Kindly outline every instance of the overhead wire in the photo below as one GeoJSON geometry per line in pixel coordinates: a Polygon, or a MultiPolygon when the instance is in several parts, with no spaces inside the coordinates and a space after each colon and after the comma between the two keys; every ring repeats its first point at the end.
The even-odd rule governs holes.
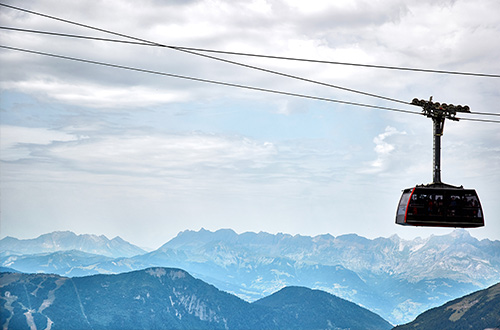
{"type": "Polygon", "coordinates": [[[298,80],[342,90],[363,95],[409,105],[413,105],[409,102],[405,101],[383,96],[354,89],[331,84],[318,81],[297,76],[263,68],[239,62],[229,60],[209,55],[198,53],[194,51],[167,45],[132,36],[125,34],[73,21],[41,13],[10,5],[0,3],[0,6],[2,6],[36,15],[82,27],[122,37],[129,39],[143,42],[158,46],[163,47],[206,58],[252,69],[285,77],[298,80]]]}
{"type": "MultiPolygon", "coordinates": [[[[436,70],[419,69],[395,67],[379,66],[361,64],[336,62],[282,57],[244,53],[209,50],[206,49],[174,46],[166,45],[143,39],[120,33],[107,30],[61,18],[13,6],[0,3],[0,6],[6,7],[75,25],[135,40],[134,42],[123,40],[85,36],[62,33],[7,27],[0,27],[1,29],[44,34],[67,37],[133,44],[155,46],[173,49],[208,58],[241,66],[300,80],[339,89],[409,105],[414,105],[409,102],[399,100],[330,84],[292,75],[262,68],[207,55],[197,53],[189,50],[203,51],[229,54],[262,57],[323,63],[352,65],[393,69],[441,73],[459,74],[494,77],[500,77],[499,75],[451,72],[436,70]]],[[[292,93],[230,83],[165,73],[161,73],[157,71],[147,70],[100,62],[74,58],[60,55],[46,53],[5,46],[0,46],[3,48],[62,58],[125,69],[165,75],[168,76],[205,82],[209,82],[228,86],[244,88],[307,98],[375,108],[417,114],[421,114],[418,112],[363,104],[354,102],[342,101],[296,93],[292,93]]],[[[493,120],[486,120],[470,118],[457,118],[457,119],[486,122],[498,122],[493,120]]],[[[473,114],[496,116],[500,116],[500,114],[474,112],[473,114]]]]}
{"type": "MultiPolygon", "coordinates": [[[[377,109],[404,113],[422,115],[422,113],[413,111],[387,107],[340,100],[303,94],[289,92],[244,85],[224,82],[213,80],[180,75],[151,70],[121,65],[73,57],[49,53],[25,49],[3,45],[0,45],[1,48],[34,54],[57,58],[92,64],[127,70],[164,76],[201,82],[214,84],[238,88],[270,93],[316,100],[343,104],[377,109]]],[[[500,123],[500,121],[463,118],[457,118],[457,119],[495,123],[500,123]]]]}
{"type": "Polygon", "coordinates": [[[271,93],[317,100],[344,104],[384,110],[400,112],[420,115],[422,113],[413,111],[387,107],[366,104],[332,99],[323,97],[313,96],[305,94],[295,93],[244,85],[194,77],[175,74],[152,70],[145,69],[122,65],[103,62],[55,54],[2,45],[0,45],[1,48],[34,54],[57,58],[92,64],[140,72],[189,80],[220,85],[239,88],[271,93]]]}
{"type": "Polygon", "coordinates": [[[472,76],[498,78],[500,78],[500,74],[492,74],[468,72],[452,71],[432,69],[414,68],[408,67],[379,65],[358,63],[334,61],[311,59],[281,56],[260,54],[218,50],[210,49],[176,46],[177,48],[205,52],[219,53],[221,54],[245,56],[284,60],[328,64],[363,67],[392,70],[409,71],[431,73],[472,76]]]}
{"type": "Polygon", "coordinates": [[[500,121],[496,120],[481,119],[471,118],[462,118],[456,117],[456,119],[468,121],[482,122],[491,123],[500,123],[500,121]]]}
{"type": "MultiPolygon", "coordinates": [[[[25,32],[40,34],[56,36],[75,38],[81,39],[111,42],[130,44],[148,46],[159,46],[157,45],[145,42],[132,41],[106,38],[89,36],[71,34],[55,32],[43,31],[37,30],[16,28],[10,27],[0,26],[0,29],[10,30],[14,31],[25,32]]],[[[498,113],[474,112],[470,114],[479,115],[496,116],[500,116],[500,114],[498,113]]],[[[465,118],[460,118],[466,120],[472,120],[465,118]]],[[[480,120],[483,121],[490,122],[487,120],[480,120]]]]}
{"type": "Polygon", "coordinates": [[[30,33],[47,35],[73,38],[90,40],[110,42],[129,44],[146,46],[155,47],[160,47],[157,45],[145,42],[133,41],[124,40],[107,38],[80,35],[64,33],[38,30],[18,28],[2,26],[0,26],[0,29],[21,32],[26,32],[30,33]]]}
{"type": "Polygon", "coordinates": [[[470,114],[480,115],[495,116],[500,116],[500,113],[494,113],[478,112],[473,112],[470,114]]]}
{"type": "Polygon", "coordinates": [[[358,63],[323,60],[303,58],[291,57],[241,52],[219,50],[203,48],[168,45],[161,45],[148,42],[136,42],[124,40],[96,37],[79,35],[53,32],[0,26],[0,29],[42,34],[76,38],[95,40],[111,42],[131,44],[147,46],[164,47],[168,47],[193,51],[206,52],[230,55],[264,58],[315,63],[324,64],[328,64],[363,67],[382,69],[421,72],[430,73],[471,76],[481,77],[500,78],[500,74],[496,74],[469,72],[444,70],[418,68],[395,66],[378,65],[358,63]]]}

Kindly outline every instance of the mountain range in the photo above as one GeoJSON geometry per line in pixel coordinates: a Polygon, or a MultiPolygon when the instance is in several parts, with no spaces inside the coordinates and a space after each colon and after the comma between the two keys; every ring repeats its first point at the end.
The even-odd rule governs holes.
{"type": "Polygon", "coordinates": [[[481,329],[486,329],[495,330],[500,329],[500,282],[488,288],[471,294],[446,303],[442,306],[431,309],[418,316],[413,322],[403,325],[395,327],[394,330],[439,330],[443,329],[452,330],[481,329]]]}
{"type": "Polygon", "coordinates": [[[0,323],[4,329],[114,329],[249,329],[286,329],[387,330],[393,327],[377,315],[357,305],[322,291],[299,287],[287,287],[270,296],[251,303],[219,290],[213,286],[194,278],[183,270],[171,268],[150,268],[144,270],[114,275],[99,275],[70,278],[47,274],[0,273],[0,303],[2,308],[0,323]]]}
{"type": "Polygon", "coordinates": [[[0,241],[0,250],[4,255],[13,254],[18,255],[40,253],[46,253],[73,250],[116,258],[121,257],[131,257],[136,255],[145,253],[146,251],[136,246],[125,241],[118,236],[110,240],[104,235],[97,236],[88,234],[78,235],[69,231],[60,231],[42,235],[37,238],[20,240],[12,237],[6,237],[0,241]]]}
{"type": "MultiPolygon", "coordinates": [[[[500,241],[476,240],[465,230],[457,230],[448,235],[430,237],[425,239],[403,240],[396,236],[386,238],[368,239],[355,235],[344,235],[336,237],[325,235],[312,237],[296,235],[257,233],[238,234],[228,229],[212,232],[203,229],[199,231],[184,231],[155,251],[129,256],[113,257],[93,254],[79,250],[72,250],[31,254],[14,254],[11,249],[6,254],[4,239],[0,240],[1,266],[29,273],[38,272],[58,274],[62,276],[83,276],[97,274],[115,274],[152,267],[171,267],[183,269],[200,279],[249,302],[256,301],[289,286],[298,286],[321,290],[353,302],[378,314],[393,324],[407,323],[423,312],[451,300],[492,285],[500,280],[500,241]]],[[[29,253],[40,250],[33,245],[29,253]]]]}

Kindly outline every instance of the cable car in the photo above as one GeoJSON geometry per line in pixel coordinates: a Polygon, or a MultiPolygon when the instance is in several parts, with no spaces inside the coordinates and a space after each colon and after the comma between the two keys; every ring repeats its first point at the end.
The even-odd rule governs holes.
{"type": "Polygon", "coordinates": [[[410,226],[451,227],[471,228],[484,226],[484,216],[478,195],[474,189],[466,189],[441,182],[440,157],[440,141],[443,131],[445,118],[457,121],[456,112],[470,112],[468,106],[457,106],[434,103],[431,96],[429,101],[414,99],[411,103],[423,107],[423,114],[432,119],[434,124],[433,135],[434,150],[433,173],[433,182],[426,185],[418,185],[412,188],[404,189],[397,208],[395,224],[410,226]]]}
{"type": "Polygon", "coordinates": [[[484,221],[482,208],[477,194],[474,189],[466,189],[445,184],[430,184],[428,185],[419,185],[412,188],[404,189],[400,200],[398,206],[396,217],[396,223],[402,225],[419,226],[455,227],[470,228],[484,226],[484,221]]]}

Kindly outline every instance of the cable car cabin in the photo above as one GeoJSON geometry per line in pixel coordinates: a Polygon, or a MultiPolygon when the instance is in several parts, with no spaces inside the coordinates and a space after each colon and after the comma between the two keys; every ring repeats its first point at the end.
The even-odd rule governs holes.
{"type": "Polygon", "coordinates": [[[484,226],[484,219],[482,210],[478,196],[474,189],[466,189],[444,184],[431,184],[404,189],[399,203],[396,218],[396,224],[412,226],[451,227],[458,227],[467,228],[484,226]]]}

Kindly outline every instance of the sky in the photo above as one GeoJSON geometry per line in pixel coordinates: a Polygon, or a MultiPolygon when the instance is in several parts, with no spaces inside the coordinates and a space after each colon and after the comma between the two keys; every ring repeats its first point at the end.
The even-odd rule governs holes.
{"type": "MultiPolygon", "coordinates": [[[[314,236],[327,233],[335,236],[352,233],[369,238],[396,236],[406,239],[447,234],[454,229],[403,227],[394,224],[395,213],[402,189],[432,182],[432,121],[421,114],[419,107],[277,75],[166,48],[0,30],[1,45],[178,75],[415,112],[407,113],[263,92],[67,60],[0,48],[0,194],[0,237],[33,238],[52,231],[69,230],[79,234],[118,236],[138,246],[157,248],[184,230],[231,228],[239,233],[250,231],[314,236]]],[[[414,0],[345,1],[249,0],[241,1],[197,0],[183,1],[133,0],[81,1],[37,0],[22,3],[3,0],[7,4],[150,41],[168,45],[330,61],[477,73],[500,74],[500,2],[495,0],[457,1],[414,0]]],[[[218,54],[203,53],[249,65],[406,102],[416,98],[470,106],[472,112],[500,113],[500,78],[418,72],[218,54]]],[[[486,226],[468,231],[478,239],[500,240],[500,123],[447,120],[442,141],[442,182],[477,190],[482,204],[486,226]]],[[[127,40],[102,32],[0,6],[0,26],[127,40]]],[[[496,116],[463,114],[463,118],[499,120],[496,116]]]]}

